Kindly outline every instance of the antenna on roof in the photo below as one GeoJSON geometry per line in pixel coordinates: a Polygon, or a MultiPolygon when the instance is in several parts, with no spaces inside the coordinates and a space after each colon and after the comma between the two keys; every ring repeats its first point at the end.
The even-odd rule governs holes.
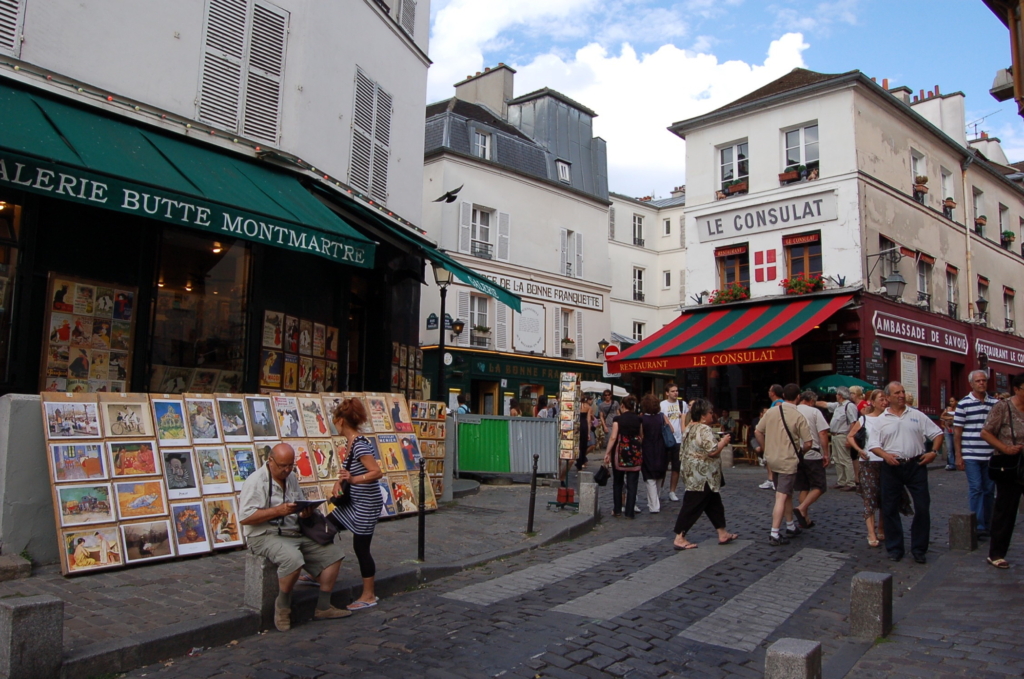
{"type": "Polygon", "coordinates": [[[971,129],[973,126],[973,138],[979,138],[978,130],[978,126],[989,117],[1002,112],[1002,109],[997,109],[977,119],[966,124],[966,131],[970,134],[972,130],[971,129]]]}

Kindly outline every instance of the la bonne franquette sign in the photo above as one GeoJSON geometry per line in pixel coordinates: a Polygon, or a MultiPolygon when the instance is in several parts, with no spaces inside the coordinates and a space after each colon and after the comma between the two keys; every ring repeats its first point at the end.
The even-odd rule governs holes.
{"type": "Polygon", "coordinates": [[[709,242],[775,230],[809,225],[838,219],[836,194],[831,191],[787,198],[761,204],[713,213],[696,218],[700,243],[709,242]]]}

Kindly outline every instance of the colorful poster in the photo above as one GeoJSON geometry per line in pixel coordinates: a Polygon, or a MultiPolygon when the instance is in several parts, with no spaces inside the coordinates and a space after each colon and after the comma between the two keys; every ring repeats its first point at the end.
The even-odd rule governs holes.
{"type": "Polygon", "coordinates": [[[63,531],[61,535],[64,548],[62,562],[64,575],[118,567],[123,564],[121,546],[117,525],[63,531]]]}
{"type": "Polygon", "coordinates": [[[376,437],[383,470],[387,473],[404,471],[409,468],[405,466],[402,450],[397,435],[391,434],[378,434],[376,437]]]}
{"type": "Polygon", "coordinates": [[[117,501],[118,513],[121,520],[162,516],[167,514],[167,506],[162,479],[113,483],[117,501]]]}
{"type": "Polygon", "coordinates": [[[203,503],[199,501],[171,505],[171,519],[179,555],[185,555],[209,552],[211,547],[206,525],[206,518],[203,503]]]}
{"type": "Polygon", "coordinates": [[[49,335],[49,341],[54,344],[66,345],[70,345],[71,341],[72,322],[73,318],[70,314],[54,313],[50,316],[49,335]]]}
{"type": "Polygon", "coordinates": [[[128,564],[158,560],[172,557],[176,555],[173,543],[170,536],[171,529],[170,522],[166,519],[159,520],[122,524],[120,528],[123,540],[125,558],[128,564]]]}
{"type": "Polygon", "coordinates": [[[237,502],[234,496],[223,496],[206,498],[204,502],[210,536],[214,549],[218,549],[239,546],[243,545],[242,531],[239,523],[237,502]]]}
{"type": "Polygon", "coordinates": [[[94,316],[106,319],[111,319],[113,314],[114,300],[114,289],[107,287],[100,286],[96,288],[96,300],[94,308],[94,316]]]}
{"type": "Polygon", "coordinates": [[[260,374],[260,386],[272,389],[277,389],[281,388],[283,379],[284,359],[284,354],[280,351],[263,349],[261,353],[260,374]]]}
{"type": "Polygon", "coordinates": [[[44,401],[44,418],[47,429],[47,437],[54,440],[61,439],[95,438],[100,436],[100,428],[98,404],[93,402],[59,401],[44,401]]]}
{"type": "Polygon", "coordinates": [[[194,451],[190,448],[177,449],[165,449],[161,451],[164,467],[165,480],[167,484],[169,500],[197,498],[201,495],[194,455],[194,451]]]}
{"type": "Polygon", "coordinates": [[[113,478],[154,475],[163,473],[159,458],[155,455],[156,446],[155,441],[122,441],[108,441],[106,445],[109,453],[111,474],[113,478]]]}
{"type": "Polygon", "coordinates": [[[282,383],[282,389],[286,391],[294,391],[298,390],[298,384],[299,356],[291,354],[285,354],[282,383]]]}
{"type": "Polygon", "coordinates": [[[134,292],[125,290],[114,290],[114,297],[113,319],[128,322],[132,319],[134,299],[134,292]]]}
{"type": "Polygon", "coordinates": [[[235,491],[240,491],[246,479],[257,469],[258,463],[255,448],[252,444],[246,444],[244,445],[231,445],[227,446],[227,453],[232,475],[232,480],[235,491]]]}
{"type": "Polygon", "coordinates": [[[336,452],[333,443],[331,439],[309,439],[308,443],[310,452],[317,471],[317,478],[321,481],[332,481],[337,479],[339,470],[339,464],[336,452]]]}
{"type": "Polygon", "coordinates": [[[396,393],[392,393],[387,396],[390,403],[390,412],[391,418],[395,431],[400,432],[413,432],[413,427],[408,405],[404,395],[396,393]]]}
{"type": "Polygon", "coordinates": [[[276,422],[276,417],[274,413],[271,398],[264,396],[246,396],[247,409],[254,439],[258,440],[279,439],[276,422]]]}
{"type": "Polygon", "coordinates": [[[408,473],[390,473],[387,477],[390,482],[391,488],[391,492],[394,502],[396,513],[399,515],[416,511],[416,507],[408,473]]]}
{"type": "Polygon", "coordinates": [[[270,349],[282,349],[283,345],[284,325],[284,314],[274,311],[265,311],[264,318],[262,341],[262,347],[270,349]]]}
{"type": "Polygon", "coordinates": [[[101,412],[104,423],[104,433],[107,438],[122,437],[155,437],[155,430],[148,396],[144,394],[125,394],[116,396],[101,396],[101,412]]]}
{"type": "Polygon", "coordinates": [[[382,502],[381,517],[393,517],[397,514],[393,496],[391,484],[389,478],[386,476],[380,479],[378,483],[382,498],[382,502]]]}
{"type": "Polygon", "coordinates": [[[317,472],[315,463],[314,463],[308,442],[304,439],[292,439],[284,442],[292,446],[295,454],[294,461],[295,467],[295,471],[301,483],[317,482],[317,472]]]}
{"type": "Polygon", "coordinates": [[[230,467],[227,460],[226,448],[222,446],[195,446],[196,463],[198,468],[203,495],[233,492],[234,488],[230,474],[230,467]]]}
{"type": "Polygon", "coordinates": [[[383,394],[374,394],[368,393],[365,397],[370,422],[373,431],[378,433],[394,431],[394,427],[389,414],[390,407],[389,407],[387,395],[383,394]]]}
{"type": "Polygon", "coordinates": [[[331,326],[327,326],[326,333],[326,358],[329,360],[334,361],[338,360],[338,352],[339,332],[338,328],[331,326]]]}
{"type": "Polygon", "coordinates": [[[273,396],[273,403],[274,410],[277,420],[279,434],[282,438],[305,437],[306,435],[303,425],[303,418],[300,412],[298,400],[296,396],[273,396]]]}
{"type": "Polygon", "coordinates": [[[326,374],[326,364],[324,360],[318,359],[313,359],[312,383],[312,392],[321,393],[328,390],[325,380],[326,374]]]}
{"type": "Polygon", "coordinates": [[[92,316],[94,313],[94,306],[96,290],[94,286],[83,284],[77,284],[75,288],[74,305],[74,313],[79,315],[92,316]]]}
{"type": "Polygon", "coordinates": [[[249,441],[251,437],[244,400],[240,398],[217,398],[217,407],[225,442],[242,442],[249,441]]]}
{"type": "Polygon", "coordinates": [[[51,463],[54,481],[59,482],[107,479],[109,476],[106,458],[101,442],[94,443],[62,443],[50,445],[51,463]]]}
{"type": "Polygon", "coordinates": [[[98,524],[116,521],[117,517],[114,511],[110,483],[105,484],[65,485],[56,486],[56,500],[61,527],[69,527],[87,524],[98,524]]]}
{"type": "Polygon", "coordinates": [[[314,391],[313,386],[313,359],[306,357],[299,357],[298,378],[298,390],[301,392],[309,393],[314,391]]]}
{"type": "Polygon", "coordinates": [[[51,303],[51,311],[56,312],[65,312],[70,313],[74,311],[74,290],[75,284],[70,281],[62,279],[55,279],[53,287],[53,291],[51,303]]]}
{"type": "Polygon", "coordinates": [[[189,428],[195,444],[218,443],[222,440],[213,398],[184,398],[189,428]]]}
{"type": "Polygon", "coordinates": [[[111,321],[108,319],[98,318],[94,318],[92,323],[91,332],[91,345],[93,349],[109,350],[111,339],[111,321]]]}
{"type": "Polygon", "coordinates": [[[297,399],[304,429],[307,436],[329,436],[331,432],[328,426],[324,413],[322,401],[318,397],[300,396],[297,399]]]}
{"type": "Polygon", "coordinates": [[[319,358],[324,358],[326,349],[326,325],[319,323],[313,323],[312,352],[313,356],[319,358]]]}
{"type": "Polygon", "coordinates": [[[299,322],[298,318],[291,316],[285,316],[285,324],[284,349],[287,353],[297,354],[299,350],[299,341],[300,337],[299,322]]]}
{"type": "Polygon", "coordinates": [[[184,406],[182,401],[178,399],[166,399],[153,396],[151,400],[153,409],[157,440],[161,446],[187,446],[192,443],[187,429],[184,406]]]}
{"type": "Polygon", "coordinates": [[[312,356],[312,341],[313,325],[311,321],[303,319],[299,321],[299,354],[306,356],[312,356]]]}
{"type": "Polygon", "coordinates": [[[131,325],[129,321],[124,321],[114,320],[111,325],[111,334],[110,345],[111,349],[126,351],[131,350],[131,325]]]}

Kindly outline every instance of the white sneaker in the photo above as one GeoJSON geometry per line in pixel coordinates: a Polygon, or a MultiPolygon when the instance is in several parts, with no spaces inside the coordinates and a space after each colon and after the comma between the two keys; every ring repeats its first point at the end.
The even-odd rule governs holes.
{"type": "Polygon", "coordinates": [[[766,463],[763,457],[761,458],[759,458],[758,462],[759,466],[763,467],[767,464],[766,463]]]}
{"type": "Polygon", "coordinates": [[[636,507],[635,505],[635,513],[641,513],[641,508],[638,504],[636,507]]]}
{"type": "Polygon", "coordinates": [[[674,502],[678,502],[680,500],[675,492],[670,492],[669,495],[669,499],[674,502]]]}
{"type": "Polygon", "coordinates": [[[775,490],[775,484],[771,480],[767,480],[758,486],[763,489],[768,489],[775,490]]]}

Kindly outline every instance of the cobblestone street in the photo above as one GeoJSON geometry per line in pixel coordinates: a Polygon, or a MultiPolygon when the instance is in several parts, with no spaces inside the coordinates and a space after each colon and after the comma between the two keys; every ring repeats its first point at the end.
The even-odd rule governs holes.
{"type": "MultiPolygon", "coordinates": [[[[1024,645],[997,628],[1006,610],[1021,611],[1020,569],[997,571],[984,564],[984,548],[967,556],[948,552],[946,530],[949,513],[966,511],[965,475],[932,469],[932,543],[928,565],[889,562],[883,549],[871,549],[866,541],[859,495],[829,491],[812,511],[817,525],[779,549],[767,545],[768,512],[773,493],[758,489],[763,469],[729,469],[723,495],[730,527],[742,537],[732,545],[718,547],[712,527],[702,518],[690,535],[700,549],[674,552],[671,529],[679,504],[666,501],[662,514],[641,513],[634,521],[610,518],[608,505],[601,525],[581,538],[490,563],[386,599],[378,607],[339,622],[299,625],[287,634],[271,632],[198,655],[136,670],[131,677],[329,677],[488,676],[557,677],[760,676],[767,646],[782,636],[821,641],[826,676],[1018,676],[1024,669],[1024,645]],[[858,570],[893,573],[896,629],[889,639],[873,645],[847,637],[850,579],[858,570]]],[[[1017,545],[1008,556],[1015,563],[1024,553],[1017,545]]],[[[602,505],[610,504],[610,493],[602,488],[602,505]]]]}

